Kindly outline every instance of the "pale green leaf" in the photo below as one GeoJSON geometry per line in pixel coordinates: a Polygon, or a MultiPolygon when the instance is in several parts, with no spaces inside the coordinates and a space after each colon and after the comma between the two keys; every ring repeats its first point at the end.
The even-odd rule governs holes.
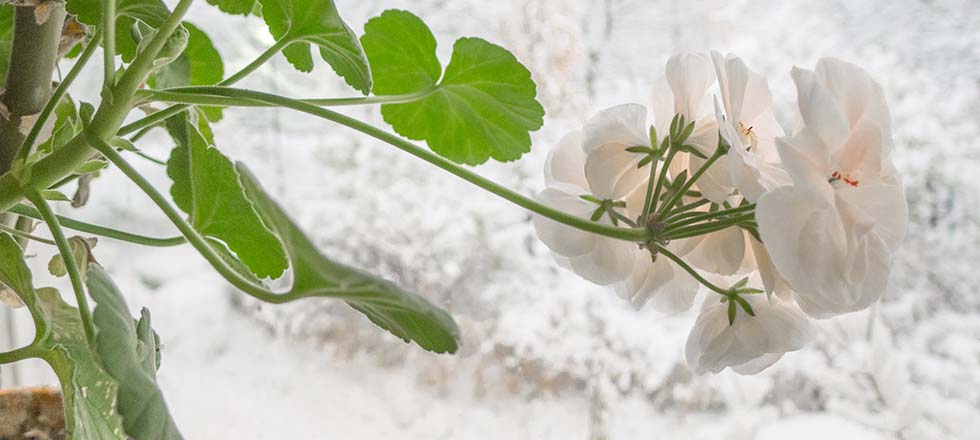
{"type": "Polygon", "coordinates": [[[240,15],[247,15],[252,14],[257,15],[261,15],[261,8],[259,5],[257,0],[206,0],[209,4],[217,6],[222,11],[229,14],[240,15]]]}
{"type": "Polygon", "coordinates": [[[404,290],[390,282],[333,260],[323,255],[279,206],[270,198],[242,163],[236,165],[240,175],[243,188],[266,224],[270,226],[279,237],[289,256],[294,282],[287,295],[302,296],[331,296],[345,300],[350,306],[364,314],[375,324],[407,342],[413,341],[426,350],[441,353],[458,351],[458,328],[450,315],[427,301],[419,295],[404,290]]]}
{"type": "Polygon", "coordinates": [[[425,140],[433,151],[453,161],[473,165],[480,164],[491,158],[500,161],[516,160],[530,150],[530,132],[539,129],[543,122],[544,109],[536,99],[536,87],[527,69],[506,49],[478,38],[461,38],[455,42],[451,58],[440,79],[434,37],[421,20],[406,11],[389,10],[367,22],[362,40],[374,77],[376,94],[425,93],[424,97],[410,102],[382,105],[383,118],[400,134],[414,140],[425,140]]]}
{"type": "MultiPolygon", "coordinates": [[[[71,253],[82,276],[86,273],[89,263],[94,261],[91,251],[97,244],[97,239],[91,237],[87,238],[78,236],[73,236],[68,239],[71,253]]],[[[63,277],[67,275],[67,269],[61,253],[54,255],[49,262],[48,267],[48,272],[57,277],[63,277]]]]}
{"type": "Polygon", "coordinates": [[[372,86],[371,75],[367,60],[356,35],[342,20],[332,0],[259,0],[262,7],[262,15],[273,37],[277,39],[285,39],[291,42],[282,52],[295,68],[303,72],[311,72],[314,66],[311,50],[311,45],[318,47],[321,58],[329,64],[337,74],[344,78],[349,85],[365,94],[370,93],[372,86]]]}
{"type": "Polygon", "coordinates": [[[34,345],[42,359],[52,367],[61,384],[66,412],[66,423],[70,438],[79,440],[96,439],[127,439],[123,432],[122,419],[116,409],[118,383],[107,374],[87,342],[78,309],[66,304],[55,289],[47,288],[35,289],[31,281],[31,273],[24,260],[21,249],[14,239],[7,234],[0,234],[0,283],[7,285],[19,295],[41,327],[36,330],[43,335],[34,345]]]}
{"type": "MultiPolygon", "coordinates": [[[[182,438],[168,410],[162,393],[155,381],[157,341],[151,330],[144,329],[141,336],[137,330],[139,323],[134,321],[122,295],[115,284],[98,264],[91,264],[88,270],[87,287],[96,304],[93,314],[93,321],[96,328],[96,350],[106,372],[118,382],[118,412],[122,416],[125,431],[130,437],[143,440],[165,440],[182,438]],[[152,343],[152,350],[140,346],[152,343]],[[150,351],[154,357],[147,361],[150,351]]],[[[141,320],[144,326],[149,326],[149,316],[146,312],[141,320]]]]}

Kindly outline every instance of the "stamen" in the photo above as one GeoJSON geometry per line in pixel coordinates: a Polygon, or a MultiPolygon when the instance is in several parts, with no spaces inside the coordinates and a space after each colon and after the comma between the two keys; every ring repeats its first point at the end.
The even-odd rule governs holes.
{"type": "Polygon", "coordinates": [[[843,176],[839,171],[835,171],[831,174],[831,178],[828,181],[828,183],[832,183],[836,181],[842,181],[847,184],[853,187],[859,187],[859,181],[851,178],[849,174],[843,176]]]}

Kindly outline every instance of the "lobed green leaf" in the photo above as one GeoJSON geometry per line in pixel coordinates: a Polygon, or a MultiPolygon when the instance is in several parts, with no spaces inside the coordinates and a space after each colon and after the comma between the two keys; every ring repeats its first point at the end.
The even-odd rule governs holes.
{"type": "Polygon", "coordinates": [[[536,87],[527,69],[506,49],[479,38],[460,38],[454,44],[451,58],[441,78],[434,37],[422,21],[407,11],[389,10],[367,22],[362,40],[375,80],[375,93],[380,94],[423,93],[424,97],[408,102],[382,105],[383,118],[401,135],[414,140],[424,140],[433,151],[453,161],[473,165],[484,163],[490,158],[500,161],[516,160],[531,149],[529,132],[539,129],[543,122],[544,109],[536,99],[536,87]]]}
{"type": "Polygon", "coordinates": [[[289,62],[298,70],[304,72],[311,72],[314,66],[310,45],[316,45],[321,56],[349,85],[367,95],[372,90],[372,79],[368,62],[357,36],[340,17],[333,0],[259,0],[262,10],[262,15],[274,38],[290,42],[282,51],[289,62]]]}

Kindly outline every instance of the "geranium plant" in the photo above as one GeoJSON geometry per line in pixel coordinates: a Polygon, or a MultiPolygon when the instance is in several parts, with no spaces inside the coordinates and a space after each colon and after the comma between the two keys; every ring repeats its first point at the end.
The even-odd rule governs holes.
{"type": "Polygon", "coordinates": [[[216,143],[210,126],[236,107],[268,106],[306,113],[394,146],[534,213],[534,229],[560,263],[591,282],[611,286],[638,307],[648,302],[665,313],[691,309],[700,290],[707,292],[687,344],[687,359],[695,371],[755,373],[807,343],[811,321],[868,307],[885,291],[891,257],[904,237],[906,209],[902,186],[891,163],[889,115],[880,88],[861,68],[836,60],[822,60],[814,71],[795,69],[801,124],[788,137],[772,115],[767,81],[734,56],[682,54],[668,60],[665,78],[654,86],[652,124],[643,105],[625,104],[601,112],[554,147],[545,166],[546,189],[534,198],[514,192],[466,168],[489,160],[514,161],[531,149],[530,132],[542,127],[544,112],[529,72],[508,50],[479,38],[458,38],[448,61],[436,57],[436,40],[424,22],[410,12],[390,9],[366,22],[360,35],[345,23],[331,0],[207,0],[226,13],[261,16],[276,42],[240,71],[226,76],[219,53],[203,29],[183,20],[192,0],[179,0],[171,10],[161,0],[22,0],[0,2],[0,78],[5,81],[0,108],[0,294],[6,302],[29,309],[37,332],[32,344],[0,354],[0,364],[38,357],[50,365],[61,383],[69,434],[74,438],[181,438],[155,379],[162,355],[148,309],[135,315],[93,253],[94,236],[151,246],[192,245],[232,286],[261,301],[279,303],[322,297],[342,300],[390,334],[436,353],[456,353],[460,337],[452,317],[420,296],[370,273],[344,264],[316,247],[263,188],[245,164],[231,160],[216,143]],[[182,234],[174,238],[149,237],[55,215],[52,203],[85,204],[91,180],[106,166],[115,166],[146,194],[182,234]],[[312,72],[316,53],[350,87],[353,97],[287,97],[233,86],[280,53],[299,71],[312,72]],[[165,166],[173,185],[166,192],[154,187],[129,162],[141,159],[140,140],[154,129],[166,130],[175,144],[165,166]],[[71,281],[71,293],[36,287],[23,255],[29,242],[58,247],[48,270],[71,281]],[[104,75],[100,103],[76,102],[69,91],[101,48],[104,75]],[[389,129],[358,121],[331,107],[377,105],[389,129]],[[73,60],[65,76],[52,84],[55,67],[64,56],[73,60]],[[275,290],[268,285],[287,276],[291,287],[275,290]],[[35,221],[42,222],[52,238],[35,235],[35,221]]]}

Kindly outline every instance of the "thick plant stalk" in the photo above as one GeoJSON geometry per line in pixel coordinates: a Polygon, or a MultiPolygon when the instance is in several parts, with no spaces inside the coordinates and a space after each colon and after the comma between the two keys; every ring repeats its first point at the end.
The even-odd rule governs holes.
{"type": "Polygon", "coordinates": [[[10,169],[11,162],[16,155],[24,139],[21,129],[23,117],[35,114],[41,111],[52,94],[52,75],[57,61],[59,43],[66,12],[63,4],[54,3],[49,8],[46,17],[39,17],[35,12],[35,6],[15,7],[14,33],[7,79],[3,95],[0,99],[4,107],[0,129],[0,175],[10,169]]]}

